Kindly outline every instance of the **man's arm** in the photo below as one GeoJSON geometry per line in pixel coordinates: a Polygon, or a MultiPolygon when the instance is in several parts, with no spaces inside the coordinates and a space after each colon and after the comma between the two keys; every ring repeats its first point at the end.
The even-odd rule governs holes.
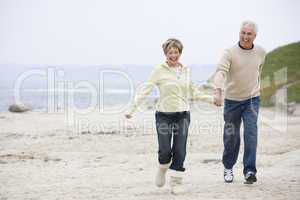
{"type": "Polygon", "coordinates": [[[223,97],[222,99],[224,88],[226,86],[224,86],[227,74],[229,71],[231,64],[231,54],[229,50],[227,50],[229,49],[225,50],[217,66],[217,68],[216,72],[214,76],[213,83],[215,87],[214,102],[215,105],[217,106],[221,106],[223,101],[223,97]]]}

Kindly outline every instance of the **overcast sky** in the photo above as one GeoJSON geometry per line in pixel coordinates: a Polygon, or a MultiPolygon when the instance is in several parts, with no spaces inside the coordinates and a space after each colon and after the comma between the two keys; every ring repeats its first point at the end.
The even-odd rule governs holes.
{"type": "Polygon", "coordinates": [[[161,45],[168,37],[175,37],[183,41],[184,47],[182,58],[184,64],[213,64],[217,61],[223,49],[238,41],[239,26],[242,21],[247,19],[254,20],[259,25],[259,32],[255,42],[263,46],[268,52],[280,45],[300,40],[300,28],[299,24],[300,14],[300,0],[249,0],[245,1],[233,0],[209,0],[205,1],[193,0],[77,0],[0,0],[0,64],[47,64],[52,65],[63,64],[156,64],[161,62],[164,58],[161,45]]]}

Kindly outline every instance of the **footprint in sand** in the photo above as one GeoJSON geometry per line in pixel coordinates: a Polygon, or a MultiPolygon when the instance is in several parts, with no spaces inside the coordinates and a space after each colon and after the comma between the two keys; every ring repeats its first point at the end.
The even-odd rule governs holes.
{"type": "Polygon", "coordinates": [[[201,162],[205,164],[211,163],[216,164],[217,164],[221,162],[221,160],[219,159],[205,159],[201,162]]]}

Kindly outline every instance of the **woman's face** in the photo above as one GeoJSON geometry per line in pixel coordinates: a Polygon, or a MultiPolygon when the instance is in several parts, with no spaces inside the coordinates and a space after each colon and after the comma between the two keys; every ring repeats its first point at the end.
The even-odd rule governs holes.
{"type": "Polygon", "coordinates": [[[177,66],[179,62],[180,55],[181,55],[178,49],[173,47],[172,47],[167,51],[166,56],[166,58],[169,66],[177,66]]]}

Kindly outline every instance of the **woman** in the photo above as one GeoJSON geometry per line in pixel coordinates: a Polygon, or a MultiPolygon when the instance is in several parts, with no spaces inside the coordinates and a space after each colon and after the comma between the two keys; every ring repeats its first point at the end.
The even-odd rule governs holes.
{"type": "Polygon", "coordinates": [[[157,110],[155,114],[157,135],[158,135],[158,157],[159,165],[156,177],[155,182],[158,187],[162,187],[165,183],[165,175],[168,169],[170,169],[172,174],[170,178],[170,184],[172,188],[182,183],[182,175],[185,170],[184,166],[184,162],[186,155],[186,148],[189,124],[190,124],[189,99],[197,100],[206,100],[212,103],[212,97],[207,95],[201,95],[197,88],[192,85],[190,78],[189,69],[181,64],[179,60],[182,53],[183,47],[182,43],[178,39],[170,38],[162,46],[166,58],[165,62],[155,67],[151,74],[149,79],[141,90],[137,92],[134,103],[126,115],[126,118],[131,118],[133,113],[137,110],[142,101],[152,90],[154,86],[158,87],[160,96],[156,106],[157,110]]]}

